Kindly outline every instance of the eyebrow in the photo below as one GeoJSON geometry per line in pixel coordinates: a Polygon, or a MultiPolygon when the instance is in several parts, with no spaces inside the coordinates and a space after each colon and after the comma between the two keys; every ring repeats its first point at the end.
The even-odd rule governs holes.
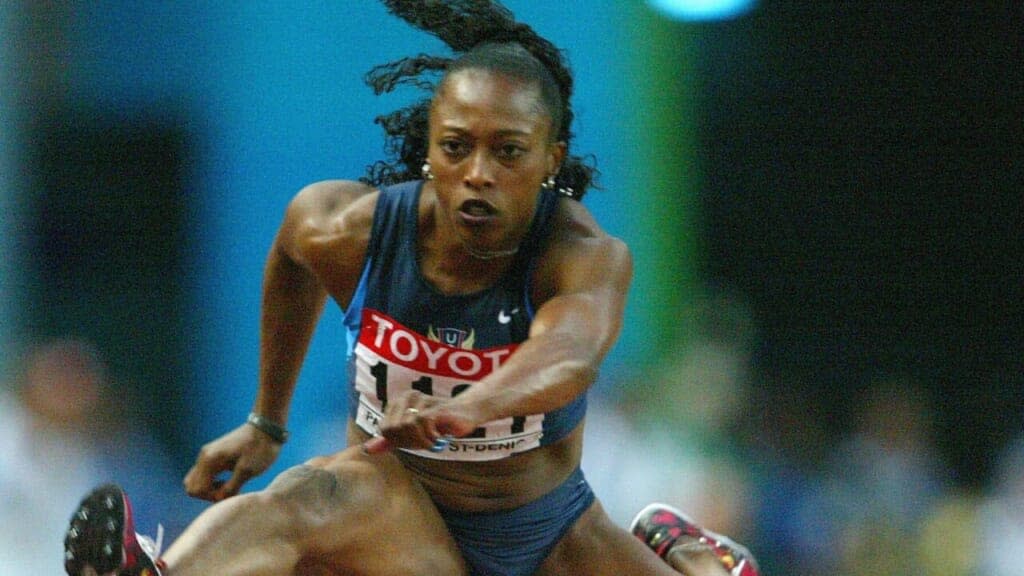
{"type": "MultiPolygon", "coordinates": [[[[496,131],[496,135],[501,137],[516,136],[521,136],[526,137],[531,136],[533,132],[524,130],[514,129],[504,129],[496,131]]],[[[454,132],[461,134],[470,134],[469,130],[458,126],[446,125],[442,125],[443,130],[454,132]]]]}

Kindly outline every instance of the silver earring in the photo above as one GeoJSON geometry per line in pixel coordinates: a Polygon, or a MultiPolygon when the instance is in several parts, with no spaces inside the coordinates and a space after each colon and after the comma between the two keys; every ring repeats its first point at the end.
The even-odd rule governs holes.
{"type": "Polygon", "coordinates": [[[422,166],[421,169],[422,176],[424,180],[433,180],[434,176],[431,171],[431,166],[429,160],[426,160],[422,166]]]}
{"type": "Polygon", "coordinates": [[[556,184],[554,175],[549,175],[546,180],[542,183],[541,187],[546,190],[550,190],[555,188],[556,184]]]}

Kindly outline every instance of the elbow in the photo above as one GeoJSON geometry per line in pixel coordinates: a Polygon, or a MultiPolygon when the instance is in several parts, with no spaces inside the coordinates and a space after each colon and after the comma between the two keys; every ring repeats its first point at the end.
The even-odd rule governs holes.
{"type": "Polygon", "coordinates": [[[596,364],[578,359],[566,359],[565,361],[558,363],[552,367],[557,373],[552,375],[554,381],[568,384],[562,388],[565,392],[559,404],[567,404],[590,388],[597,379],[598,371],[596,364]]]}
{"type": "Polygon", "coordinates": [[[570,369],[573,375],[573,379],[580,383],[581,388],[589,388],[597,380],[598,372],[599,372],[596,364],[587,362],[578,362],[575,366],[571,366],[570,369]]]}
{"type": "Polygon", "coordinates": [[[604,355],[599,349],[595,348],[593,343],[585,340],[570,337],[561,339],[553,346],[548,346],[548,353],[553,357],[559,359],[552,365],[558,372],[555,379],[564,382],[571,382],[574,396],[586,390],[597,380],[600,364],[604,355]]]}

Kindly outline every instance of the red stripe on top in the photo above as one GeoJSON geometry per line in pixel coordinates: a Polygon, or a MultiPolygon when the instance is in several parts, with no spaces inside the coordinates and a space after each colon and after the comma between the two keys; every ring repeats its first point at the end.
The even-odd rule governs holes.
{"type": "Polygon", "coordinates": [[[517,348],[516,344],[479,350],[471,350],[454,347],[426,337],[403,325],[387,315],[371,309],[363,309],[358,347],[363,347],[377,354],[392,363],[404,366],[422,373],[474,381],[484,378],[502,365],[517,348]]]}

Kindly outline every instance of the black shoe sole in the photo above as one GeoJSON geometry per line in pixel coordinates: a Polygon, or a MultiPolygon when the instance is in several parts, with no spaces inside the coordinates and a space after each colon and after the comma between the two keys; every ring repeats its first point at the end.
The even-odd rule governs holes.
{"type": "Polygon", "coordinates": [[[70,524],[64,540],[65,556],[65,570],[69,576],[80,576],[88,565],[98,574],[103,575],[115,572],[120,568],[123,560],[123,536],[125,517],[125,511],[123,491],[116,485],[108,484],[95,489],[83,499],[70,520],[70,524]]]}

